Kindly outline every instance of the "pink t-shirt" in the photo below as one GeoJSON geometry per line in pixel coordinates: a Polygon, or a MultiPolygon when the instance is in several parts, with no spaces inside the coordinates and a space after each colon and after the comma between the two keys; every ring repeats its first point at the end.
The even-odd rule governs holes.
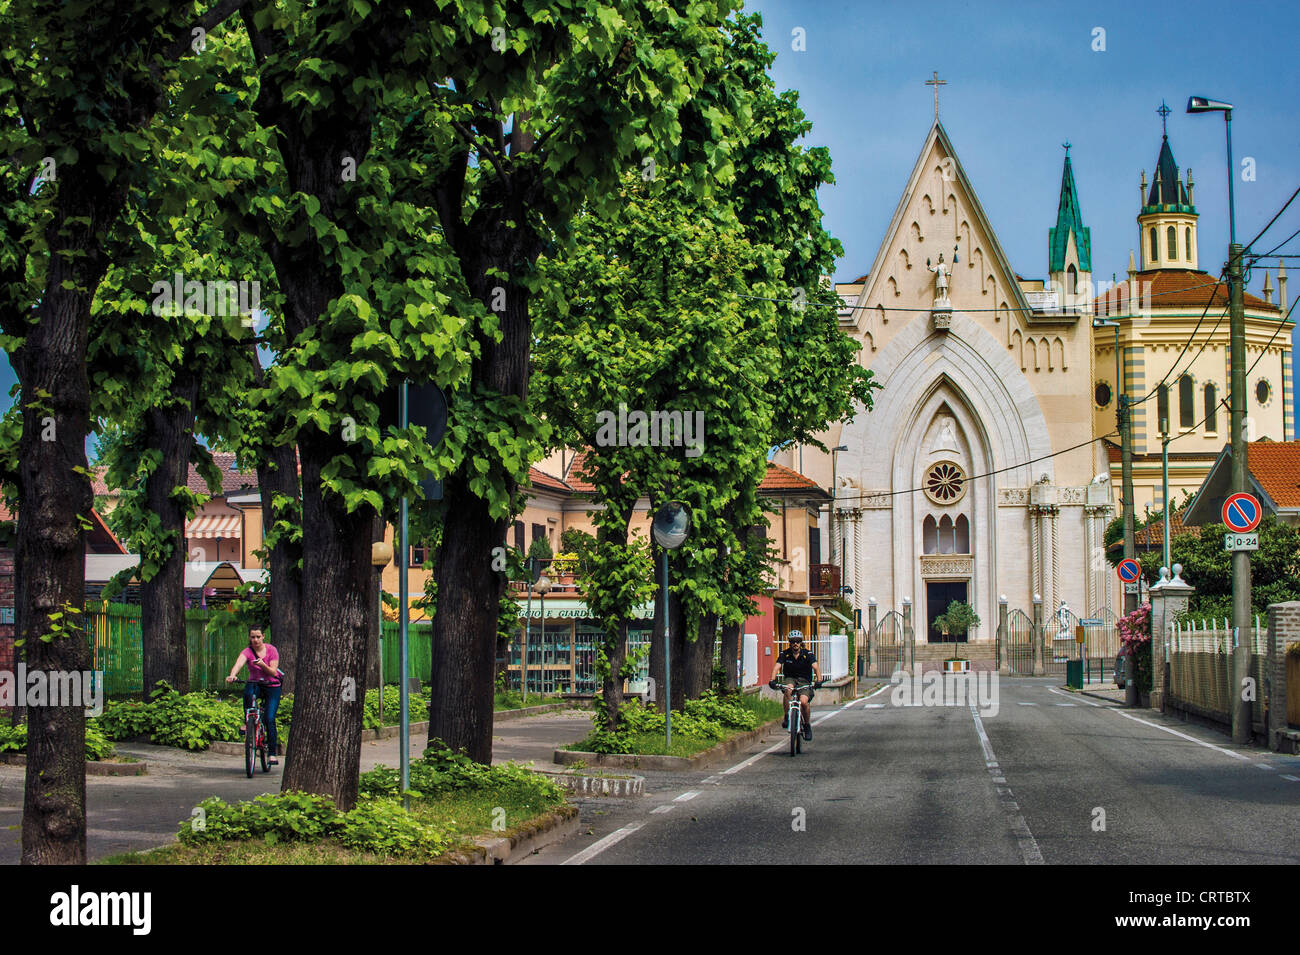
{"type": "MultiPolygon", "coordinates": [[[[247,647],[240,653],[248,663],[250,680],[264,682],[272,686],[279,686],[281,682],[278,673],[274,674],[266,667],[257,661],[256,655],[251,647],[247,647]]],[[[267,663],[278,662],[279,658],[278,652],[273,645],[264,644],[264,658],[267,663]]]]}

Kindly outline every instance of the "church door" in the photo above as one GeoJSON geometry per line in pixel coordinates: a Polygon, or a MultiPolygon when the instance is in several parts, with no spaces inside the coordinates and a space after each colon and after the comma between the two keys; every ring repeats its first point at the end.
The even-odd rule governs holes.
{"type": "Polygon", "coordinates": [[[949,604],[954,601],[966,601],[968,597],[968,584],[964,581],[957,582],[949,581],[931,581],[926,583],[926,604],[928,640],[930,643],[949,642],[967,642],[967,633],[943,635],[934,625],[935,619],[946,611],[949,604]]]}

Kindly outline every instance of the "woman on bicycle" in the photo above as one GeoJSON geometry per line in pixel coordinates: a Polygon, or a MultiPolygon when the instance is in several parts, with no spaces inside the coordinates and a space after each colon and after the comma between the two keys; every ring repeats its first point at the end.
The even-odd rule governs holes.
{"type": "Polygon", "coordinates": [[[276,729],[276,716],[282,688],[278,652],[274,646],[265,642],[263,631],[252,627],[249,632],[249,645],[241,651],[225,682],[233,682],[241,669],[247,664],[249,668],[249,679],[244,688],[244,709],[248,710],[254,706],[255,695],[260,695],[264,705],[268,748],[271,756],[269,762],[272,766],[278,764],[278,743],[276,729]]]}
{"type": "Polygon", "coordinates": [[[770,686],[774,689],[783,689],[783,708],[787,714],[783,719],[783,728],[788,728],[790,697],[796,685],[806,685],[799,697],[801,706],[805,740],[811,740],[810,700],[814,694],[813,682],[821,680],[819,665],[813,652],[803,648],[803,634],[798,630],[791,630],[787,638],[789,646],[779,654],[773,668],[770,686]],[[777,684],[777,676],[783,670],[784,685],[777,684]]]}

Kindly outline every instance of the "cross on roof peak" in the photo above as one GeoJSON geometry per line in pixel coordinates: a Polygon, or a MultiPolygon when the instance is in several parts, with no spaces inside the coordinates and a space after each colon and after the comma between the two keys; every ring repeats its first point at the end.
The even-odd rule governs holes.
{"type": "Polygon", "coordinates": [[[1162,116],[1162,135],[1167,139],[1167,116],[1173,111],[1168,108],[1163,98],[1161,106],[1155,111],[1162,116]]]}
{"type": "Polygon", "coordinates": [[[947,81],[939,80],[937,70],[932,72],[932,79],[925,81],[925,85],[929,85],[933,87],[934,95],[934,115],[936,122],[938,119],[939,97],[939,86],[943,85],[947,85],[947,81]]]}

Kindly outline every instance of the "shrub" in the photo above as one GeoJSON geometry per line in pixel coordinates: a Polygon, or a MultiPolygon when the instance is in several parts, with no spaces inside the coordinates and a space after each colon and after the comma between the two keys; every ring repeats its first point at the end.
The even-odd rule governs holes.
{"type": "Polygon", "coordinates": [[[205,750],[213,740],[236,741],[241,739],[243,716],[239,705],[221,699],[210,693],[199,692],[180,694],[164,684],[154,691],[149,705],[151,709],[151,739],[155,744],[175,746],[193,750],[205,750]]]}
{"type": "Polygon", "coordinates": [[[395,800],[383,798],[367,798],[344,816],[338,839],[351,848],[385,855],[421,853],[435,854],[448,846],[452,841],[449,834],[421,822],[395,800]]]}
{"type": "Polygon", "coordinates": [[[342,816],[329,798],[300,792],[283,792],[263,795],[250,802],[227,803],[216,796],[205,800],[197,807],[201,812],[182,822],[179,835],[180,841],[187,844],[256,838],[260,837],[269,842],[314,840],[329,837],[339,832],[343,824],[342,816]]]}
{"type": "MultiPolygon", "coordinates": [[[[85,760],[96,761],[113,757],[117,754],[113,743],[107,738],[94,718],[88,718],[85,727],[85,760]]],[[[28,728],[25,720],[14,726],[0,723],[0,752],[26,753],[28,728]]]]}
{"type": "Polygon", "coordinates": [[[687,701],[685,705],[686,712],[691,715],[715,721],[726,727],[749,730],[756,727],[758,722],[756,714],[735,701],[722,699],[713,691],[704,692],[699,699],[687,701]]]}

